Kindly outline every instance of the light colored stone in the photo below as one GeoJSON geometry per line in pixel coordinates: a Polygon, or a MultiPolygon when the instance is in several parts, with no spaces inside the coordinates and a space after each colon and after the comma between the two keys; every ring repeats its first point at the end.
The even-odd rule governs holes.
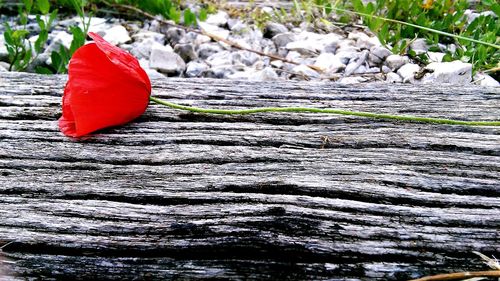
{"type": "Polygon", "coordinates": [[[401,76],[396,73],[392,72],[390,72],[386,74],[386,79],[385,81],[389,83],[401,83],[403,80],[401,76]]]}
{"type": "Polygon", "coordinates": [[[432,73],[426,73],[422,79],[422,83],[439,83],[462,84],[469,84],[472,80],[472,64],[457,60],[450,62],[440,62],[442,63],[434,62],[429,64],[425,68],[432,71],[432,73]]]}
{"type": "Polygon", "coordinates": [[[39,37],[38,33],[37,35],[31,36],[28,38],[29,45],[30,43],[33,47],[33,45],[36,41],[36,39],[37,41],[39,37]]]}
{"type": "Polygon", "coordinates": [[[150,60],[150,65],[149,63],[150,68],[155,69],[163,73],[170,74],[178,74],[183,72],[186,68],[186,64],[179,55],[165,47],[161,48],[156,46],[152,48],[150,60]]]}
{"type": "Polygon", "coordinates": [[[228,23],[229,15],[225,12],[221,10],[218,11],[218,12],[214,14],[210,14],[207,18],[205,22],[206,23],[211,25],[223,27],[224,26],[228,23]]]}
{"type": "Polygon", "coordinates": [[[498,87],[500,87],[500,85],[499,81],[497,81],[489,75],[484,73],[477,73],[474,77],[475,84],[483,86],[498,87]]]}
{"type": "Polygon", "coordinates": [[[346,67],[344,73],[344,75],[348,76],[354,73],[361,65],[360,65],[355,62],[351,62],[353,63],[349,63],[346,67]]]}
{"type": "Polygon", "coordinates": [[[352,59],[355,59],[359,57],[360,53],[358,48],[351,46],[343,46],[336,50],[336,54],[341,61],[343,63],[347,65],[352,59]]]}
{"type": "Polygon", "coordinates": [[[380,67],[365,67],[365,68],[364,72],[360,72],[362,71],[361,67],[364,67],[362,66],[356,70],[355,73],[381,73],[381,71],[380,67]]]}
{"type": "Polygon", "coordinates": [[[327,52],[334,53],[341,44],[344,39],[343,37],[339,35],[334,33],[326,34],[320,34],[312,32],[307,31],[303,31],[297,35],[296,42],[308,42],[306,43],[301,43],[313,47],[308,47],[309,51],[316,53],[327,52]]]}
{"type": "Polygon", "coordinates": [[[386,59],[385,61],[386,65],[394,71],[398,70],[400,67],[408,63],[409,63],[409,58],[405,56],[395,55],[389,55],[386,59]]]}
{"type": "Polygon", "coordinates": [[[139,59],[138,59],[140,66],[145,69],[149,68],[149,59],[141,58],[139,59]]]}
{"type": "Polygon", "coordinates": [[[169,45],[165,46],[162,44],[158,43],[155,39],[151,38],[147,38],[142,41],[133,43],[130,51],[132,55],[139,59],[143,58],[148,59],[150,58],[153,47],[160,48],[165,48],[170,51],[173,51],[171,47],[169,45]]]}
{"type": "Polygon", "coordinates": [[[131,41],[131,37],[129,35],[128,31],[121,25],[116,25],[105,31],[105,34],[103,38],[110,43],[114,45],[117,45],[125,43],[131,41]]]}
{"type": "Polygon", "coordinates": [[[379,64],[383,62],[388,56],[392,55],[392,52],[386,48],[381,46],[373,46],[370,50],[369,58],[370,62],[377,64],[379,64]]]}
{"type": "Polygon", "coordinates": [[[466,9],[464,12],[464,16],[468,17],[467,18],[468,24],[469,24],[473,21],[478,17],[479,17],[479,13],[477,13],[470,9],[466,9]]]}
{"type": "Polygon", "coordinates": [[[223,52],[219,52],[212,55],[207,58],[206,61],[209,65],[213,67],[215,66],[232,65],[233,59],[232,61],[232,56],[231,52],[227,51],[221,51],[223,52]]]}
{"type": "Polygon", "coordinates": [[[4,36],[0,36],[0,61],[7,61],[8,59],[8,53],[7,49],[5,45],[4,38],[4,36]]]}
{"type": "Polygon", "coordinates": [[[344,39],[339,42],[338,43],[338,48],[350,48],[357,49],[359,52],[359,47],[358,49],[355,45],[355,41],[350,39],[344,39]]]}
{"type": "Polygon", "coordinates": [[[349,33],[347,38],[355,41],[362,40],[368,40],[369,38],[369,37],[366,33],[358,31],[354,31],[349,33]]]}
{"type": "Polygon", "coordinates": [[[186,33],[183,29],[175,27],[170,27],[166,32],[166,38],[171,46],[175,46],[177,44],[185,37],[186,33]]]}
{"type": "Polygon", "coordinates": [[[302,57],[300,53],[296,51],[291,51],[287,53],[286,59],[292,61],[299,62],[303,61],[302,57]]]}
{"type": "Polygon", "coordinates": [[[337,83],[342,84],[356,84],[366,82],[367,80],[366,78],[358,76],[355,76],[351,77],[343,77],[337,81],[337,83]]]}
{"type": "Polygon", "coordinates": [[[254,28],[250,30],[248,34],[246,35],[249,39],[251,41],[259,41],[264,38],[263,34],[261,30],[255,27],[254,28]]]}
{"type": "Polygon", "coordinates": [[[249,80],[264,81],[272,81],[280,79],[275,70],[274,71],[271,67],[267,67],[257,72],[249,78],[251,79],[249,80]]]}
{"type": "Polygon", "coordinates": [[[146,73],[150,79],[161,79],[165,78],[165,76],[157,71],[158,70],[147,68],[144,69],[146,73]]]}
{"type": "Polygon", "coordinates": [[[364,65],[361,65],[355,69],[352,73],[353,74],[362,74],[369,73],[370,69],[368,68],[364,65]]]}
{"type": "Polygon", "coordinates": [[[68,49],[70,48],[72,40],[73,40],[73,35],[70,34],[65,31],[54,31],[49,35],[54,36],[50,41],[52,41],[51,42],[47,47],[44,52],[45,53],[50,55],[53,51],[59,51],[61,45],[68,49]]]}
{"type": "Polygon", "coordinates": [[[325,44],[322,49],[321,52],[326,53],[330,53],[335,54],[338,48],[339,42],[341,41],[332,41],[330,42],[325,44]]]}
{"type": "Polygon", "coordinates": [[[264,32],[263,33],[264,37],[268,38],[272,38],[277,35],[280,34],[288,32],[288,31],[287,27],[282,24],[274,22],[268,22],[264,28],[264,32]]]}
{"type": "Polygon", "coordinates": [[[201,59],[205,59],[216,53],[220,52],[223,50],[221,46],[219,44],[215,43],[205,43],[201,45],[200,45],[197,51],[198,57],[201,59]]]}
{"type": "Polygon", "coordinates": [[[375,46],[380,46],[381,44],[377,37],[371,37],[366,34],[367,33],[361,32],[356,31],[354,32],[349,33],[348,38],[348,39],[355,40],[356,42],[356,46],[361,49],[369,49],[375,46]]]}
{"type": "Polygon", "coordinates": [[[254,69],[250,69],[248,68],[241,71],[237,71],[233,73],[228,75],[228,78],[232,79],[243,80],[250,80],[250,79],[253,74],[254,76],[256,72],[254,69]]]}
{"type": "Polygon", "coordinates": [[[319,78],[320,76],[317,72],[310,68],[305,65],[298,65],[294,67],[293,67],[292,71],[297,74],[304,76],[305,76],[308,78],[319,78]]]}
{"type": "Polygon", "coordinates": [[[140,59],[139,58],[139,63],[142,68],[143,68],[150,79],[166,78],[165,77],[165,76],[157,71],[157,70],[149,68],[149,60],[144,58],[140,59]]]}
{"type": "Polygon", "coordinates": [[[138,42],[151,39],[163,45],[165,42],[165,35],[157,32],[147,31],[141,31],[131,36],[134,41],[138,42]]]}
{"type": "Polygon", "coordinates": [[[414,77],[416,73],[420,70],[420,66],[416,64],[409,63],[404,65],[397,70],[397,74],[399,74],[402,78],[404,83],[415,83],[415,79],[414,77]]]}
{"type": "Polygon", "coordinates": [[[8,63],[7,65],[4,65],[4,62],[0,62],[0,72],[7,72],[9,67],[8,63]]]}
{"type": "Polygon", "coordinates": [[[340,43],[344,39],[343,37],[339,35],[334,33],[329,33],[331,34],[327,34],[323,35],[320,39],[317,40],[318,47],[316,48],[322,52],[324,52],[333,53],[333,55],[338,48],[340,43]]]}
{"type": "Polygon", "coordinates": [[[263,70],[266,65],[269,65],[269,63],[266,64],[263,60],[258,60],[255,64],[254,62],[253,68],[257,70],[263,70]]]}
{"type": "Polygon", "coordinates": [[[277,48],[284,47],[286,47],[287,44],[295,41],[296,40],[296,36],[294,33],[288,32],[286,33],[279,34],[273,37],[272,40],[275,44],[277,48]]]}
{"type": "Polygon", "coordinates": [[[193,60],[196,60],[198,57],[196,53],[192,44],[179,44],[181,43],[174,45],[174,52],[178,54],[185,62],[189,62],[193,60]]]}
{"type": "Polygon", "coordinates": [[[378,38],[376,37],[369,37],[368,40],[358,40],[356,46],[361,49],[369,49],[375,46],[381,46],[381,44],[378,38]]]}
{"type": "Polygon", "coordinates": [[[496,14],[492,11],[486,11],[479,13],[469,9],[467,9],[464,13],[465,17],[466,15],[467,17],[468,24],[472,23],[475,19],[482,15],[485,16],[491,16],[496,17],[496,14]]]}
{"type": "Polygon", "coordinates": [[[274,11],[274,8],[269,6],[263,6],[265,7],[261,7],[262,12],[266,13],[271,15],[274,11]]]}
{"type": "Polygon", "coordinates": [[[206,36],[207,35],[198,34],[195,39],[194,42],[194,44],[198,46],[199,45],[206,43],[208,43],[212,41],[210,37],[206,36]]]}
{"type": "Polygon", "coordinates": [[[184,44],[189,44],[198,45],[196,42],[196,40],[199,34],[192,31],[188,31],[190,32],[186,32],[186,34],[179,40],[178,45],[179,43],[184,44]]]}
{"type": "Polygon", "coordinates": [[[249,48],[252,49],[252,45],[250,44],[246,38],[235,37],[231,37],[231,35],[228,40],[230,40],[235,43],[245,48],[249,48]]]}
{"type": "Polygon", "coordinates": [[[346,76],[348,76],[354,73],[362,73],[366,72],[366,68],[362,65],[365,63],[369,53],[366,49],[359,54],[358,58],[354,59],[351,59],[351,62],[346,66],[344,74],[346,76]]]}
{"type": "Polygon", "coordinates": [[[303,40],[299,40],[301,41],[297,41],[291,42],[286,45],[286,49],[287,49],[291,51],[296,51],[304,55],[314,55],[319,51],[317,48],[318,46],[315,41],[303,40]]]}
{"type": "Polygon", "coordinates": [[[232,66],[228,65],[222,65],[224,66],[219,66],[213,67],[204,72],[204,77],[211,78],[220,78],[218,79],[224,78],[228,78],[233,74],[235,73],[235,69],[232,66]]]}
{"type": "Polygon", "coordinates": [[[434,62],[442,62],[443,58],[445,55],[445,53],[437,52],[430,52],[430,51],[426,53],[429,59],[429,61],[434,62]]]}
{"type": "Polygon", "coordinates": [[[238,20],[233,24],[229,24],[229,27],[232,32],[238,34],[243,34],[248,32],[249,30],[250,32],[250,27],[246,24],[239,20],[238,20]]]}
{"type": "Polygon", "coordinates": [[[234,52],[232,55],[233,62],[239,62],[247,66],[250,66],[254,64],[259,60],[260,56],[252,52],[246,51],[236,51],[238,52],[234,52]]]}
{"type": "Polygon", "coordinates": [[[316,41],[320,40],[323,36],[322,34],[317,33],[308,31],[304,29],[300,29],[302,30],[300,30],[296,32],[293,32],[297,34],[297,40],[306,41],[316,41]]]}
{"type": "Polygon", "coordinates": [[[201,29],[205,32],[222,38],[225,39],[227,39],[230,33],[230,31],[226,29],[223,29],[215,25],[209,24],[205,22],[199,22],[198,24],[200,28],[201,29]]]}
{"type": "MultiPolygon", "coordinates": [[[[94,32],[100,34],[106,34],[104,33],[111,28],[110,24],[106,22],[108,21],[106,19],[97,17],[91,17],[88,31],[90,32],[94,32]]],[[[80,17],[77,16],[69,20],[76,22],[80,28],[80,29],[84,30],[83,26],[82,21],[80,17]]],[[[85,16],[84,21],[87,24],[89,22],[89,18],[85,16]]]]}
{"type": "Polygon", "coordinates": [[[453,54],[454,53],[455,53],[457,49],[457,45],[453,44],[449,44],[448,46],[447,44],[447,48],[446,50],[453,54]]]}
{"type": "Polygon", "coordinates": [[[253,81],[274,81],[279,79],[278,75],[276,73],[272,68],[268,67],[261,70],[257,71],[253,69],[249,68],[244,69],[244,71],[238,71],[234,73],[229,75],[228,78],[235,79],[247,79],[253,81]]]}
{"type": "Polygon", "coordinates": [[[270,65],[274,67],[279,69],[283,67],[284,64],[283,61],[279,60],[274,60],[270,62],[270,65]]]}
{"type": "Polygon", "coordinates": [[[429,47],[426,41],[426,39],[421,38],[417,38],[419,39],[415,39],[410,45],[410,48],[418,54],[420,54],[424,53],[428,51],[429,47]]]}
{"type": "Polygon", "coordinates": [[[318,67],[322,69],[327,73],[335,73],[345,68],[346,66],[341,60],[338,56],[331,53],[321,53],[316,59],[314,66],[318,67]]]}
{"type": "Polygon", "coordinates": [[[186,71],[185,73],[187,77],[202,77],[203,73],[209,69],[209,66],[205,63],[197,61],[192,61],[187,64],[186,71]]]}
{"type": "Polygon", "coordinates": [[[244,24],[240,19],[236,18],[231,18],[231,16],[228,20],[227,25],[230,30],[232,30],[233,27],[239,24],[244,24]]]}

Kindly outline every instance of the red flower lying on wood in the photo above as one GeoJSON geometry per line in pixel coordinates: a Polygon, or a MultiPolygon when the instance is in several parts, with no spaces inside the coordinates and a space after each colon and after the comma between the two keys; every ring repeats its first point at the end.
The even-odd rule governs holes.
{"type": "Polygon", "coordinates": [[[63,114],[59,121],[59,128],[65,135],[73,137],[80,137],[103,128],[120,125],[127,123],[143,114],[150,101],[176,109],[185,110],[192,112],[216,114],[249,114],[263,112],[304,112],[333,114],[412,122],[454,125],[483,126],[500,126],[500,121],[467,121],[439,118],[396,115],[323,108],[285,107],[272,107],[245,109],[206,109],[181,105],[151,97],[151,84],[147,75],[133,56],[117,47],[110,44],[97,34],[89,33],[94,42],[83,46],[75,52],[69,64],[69,78],[65,88],[63,100],[63,114]]]}
{"type": "Polygon", "coordinates": [[[151,85],[148,76],[140,66],[136,58],[121,49],[110,44],[97,34],[90,32],[89,36],[95,41],[78,49],[74,54],[69,64],[69,78],[64,91],[63,104],[63,114],[59,121],[59,128],[66,136],[79,137],[103,128],[120,125],[127,123],[143,114],[148,105],[151,91],[151,85]]]}

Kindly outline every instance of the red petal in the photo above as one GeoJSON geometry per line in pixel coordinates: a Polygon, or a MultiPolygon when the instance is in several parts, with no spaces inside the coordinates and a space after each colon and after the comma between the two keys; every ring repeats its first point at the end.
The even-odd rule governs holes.
{"type": "Polygon", "coordinates": [[[59,127],[61,131],[62,132],[66,135],[68,136],[75,137],[77,136],[75,123],[69,100],[69,98],[71,95],[69,91],[68,90],[69,88],[67,84],[66,85],[64,92],[62,105],[63,109],[63,114],[61,118],[59,120],[59,127]]]}
{"type": "Polygon", "coordinates": [[[127,52],[117,47],[112,45],[97,34],[89,31],[88,35],[93,39],[97,46],[108,58],[111,62],[115,64],[125,72],[134,72],[130,75],[138,75],[146,82],[146,86],[149,92],[151,92],[151,87],[149,79],[146,73],[142,68],[136,58],[131,55],[127,52]]]}
{"type": "Polygon", "coordinates": [[[90,43],[78,49],[73,56],[69,65],[69,78],[64,92],[63,103],[63,115],[59,121],[60,130],[68,136],[79,137],[103,128],[125,124],[141,115],[145,110],[149,102],[149,97],[151,90],[150,81],[136,59],[129,54],[96,37],[99,43],[90,43]]]}

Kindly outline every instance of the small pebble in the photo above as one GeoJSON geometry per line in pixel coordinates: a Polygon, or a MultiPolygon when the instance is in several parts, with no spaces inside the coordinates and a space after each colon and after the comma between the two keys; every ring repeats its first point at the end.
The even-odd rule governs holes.
{"type": "Polygon", "coordinates": [[[415,83],[416,81],[415,77],[414,77],[417,72],[420,71],[420,66],[416,64],[409,63],[404,65],[397,70],[397,74],[399,74],[402,78],[404,83],[415,83]]]}

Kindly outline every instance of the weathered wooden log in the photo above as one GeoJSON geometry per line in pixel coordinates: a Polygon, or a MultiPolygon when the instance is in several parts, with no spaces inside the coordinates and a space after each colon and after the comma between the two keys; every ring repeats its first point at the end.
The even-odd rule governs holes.
{"type": "MultiPolygon", "coordinates": [[[[79,141],[62,136],[57,127],[62,91],[67,76],[45,76],[16,73],[0,73],[0,246],[6,244],[0,269],[6,280],[35,278],[69,280],[107,279],[112,280],[149,280],[210,278],[219,279],[347,279],[400,280],[453,271],[488,269],[471,251],[498,256],[500,248],[500,128],[434,125],[319,114],[270,113],[241,116],[222,116],[188,113],[152,104],[143,116],[131,124],[106,130],[79,141]]],[[[498,120],[500,113],[500,89],[468,86],[438,86],[374,84],[346,86],[333,83],[271,82],[195,79],[167,79],[153,81],[153,95],[182,104],[218,108],[239,108],[269,106],[304,106],[462,119],[498,120]]]]}

